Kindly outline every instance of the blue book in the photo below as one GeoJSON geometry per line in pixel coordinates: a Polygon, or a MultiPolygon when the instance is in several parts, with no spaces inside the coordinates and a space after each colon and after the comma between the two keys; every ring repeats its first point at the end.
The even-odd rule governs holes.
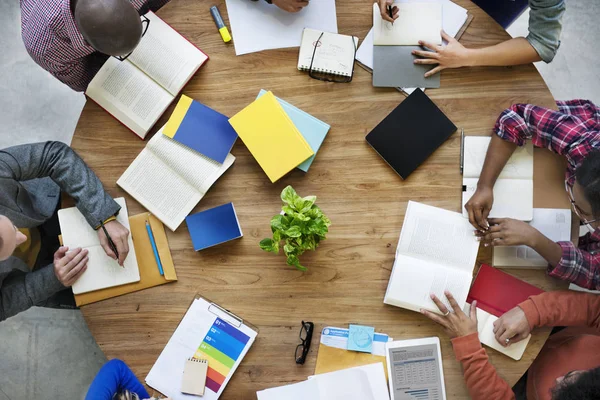
{"type": "Polygon", "coordinates": [[[202,250],[243,236],[243,234],[232,202],[187,216],[186,221],[195,251],[202,250]]]}
{"type": "MultiPolygon", "coordinates": [[[[331,126],[303,111],[281,99],[276,97],[277,100],[311,148],[315,154],[296,167],[303,171],[307,172],[324,140],[331,126]]],[[[258,99],[268,91],[261,89],[257,97],[258,99]]]]}

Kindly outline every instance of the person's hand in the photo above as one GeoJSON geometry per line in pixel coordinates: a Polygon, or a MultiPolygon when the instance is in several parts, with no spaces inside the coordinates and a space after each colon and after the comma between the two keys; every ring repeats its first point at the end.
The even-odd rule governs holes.
{"type": "Polygon", "coordinates": [[[461,44],[455,39],[443,31],[441,31],[442,38],[449,43],[446,45],[438,45],[423,41],[419,41],[419,45],[427,48],[433,51],[424,51],[414,50],[411,54],[423,57],[420,59],[414,59],[415,64],[436,65],[436,67],[427,72],[424,76],[428,77],[437,73],[447,68],[457,68],[469,65],[469,57],[470,51],[461,44]]]}
{"type": "Polygon", "coordinates": [[[532,247],[536,237],[540,234],[538,230],[525,222],[509,218],[493,218],[488,220],[490,227],[486,232],[476,231],[475,233],[480,241],[483,242],[485,247],[490,246],[513,246],[524,245],[532,247]]]}
{"type": "Polygon", "coordinates": [[[531,331],[528,321],[524,312],[520,307],[517,306],[504,314],[493,323],[494,328],[493,330],[496,339],[502,346],[506,347],[513,343],[518,342],[528,337],[531,331]]]}
{"type": "Polygon", "coordinates": [[[116,220],[112,220],[104,225],[116,248],[119,254],[118,259],[112,250],[102,227],[97,230],[100,243],[106,254],[110,257],[118,261],[118,263],[122,266],[128,254],[129,250],[128,240],[129,230],[116,220]]]}
{"type": "Polygon", "coordinates": [[[490,227],[487,219],[493,204],[493,188],[489,187],[480,187],[478,186],[474,194],[465,205],[465,208],[468,213],[470,223],[479,231],[484,232],[490,227]]]}
{"type": "Polygon", "coordinates": [[[88,250],[86,249],[77,248],[68,253],[69,248],[65,246],[61,246],[55,253],[53,262],[54,266],[54,272],[57,278],[64,286],[69,287],[73,285],[85,271],[87,269],[88,255],[88,250]]]}
{"type": "Polygon", "coordinates": [[[294,13],[299,11],[303,8],[309,5],[309,0],[272,0],[272,4],[276,5],[276,6],[285,11],[294,13]]]}
{"type": "Polygon", "coordinates": [[[446,291],[445,294],[453,310],[452,312],[448,310],[446,306],[433,294],[431,294],[431,298],[443,315],[441,316],[427,310],[421,309],[420,312],[443,327],[451,339],[467,335],[478,332],[477,328],[476,301],[472,302],[469,315],[465,314],[457,303],[451,293],[446,291]]]}
{"type": "Polygon", "coordinates": [[[389,16],[388,12],[387,7],[392,5],[394,2],[394,0],[377,0],[378,2],[379,7],[381,16],[383,20],[394,23],[392,22],[398,18],[398,14],[399,10],[397,6],[393,6],[392,9],[392,14],[393,18],[389,16]]]}

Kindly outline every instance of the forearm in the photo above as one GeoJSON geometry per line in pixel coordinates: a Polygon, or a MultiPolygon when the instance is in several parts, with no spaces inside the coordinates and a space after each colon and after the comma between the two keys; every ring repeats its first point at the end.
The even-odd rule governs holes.
{"type": "Polygon", "coordinates": [[[595,328],[600,328],[600,296],[593,294],[583,293],[571,291],[552,291],[533,296],[518,306],[525,312],[525,314],[528,322],[531,328],[543,326],[587,326],[595,328]]]}
{"type": "Polygon", "coordinates": [[[554,267],[559,263],[562,257],[563,252],[561,246],[557,243],[551,240],[544,235],[540,232],[536,231],[537,233],[531,238],[531,242],[527,244],[543,257],[548,263],[554,267]]]}
{"type": "Polygon", "coordinates": [[[119,391],[126,389],[138,395],[142,399],[148,399],[150,396],[144,387],[125,363],[118,359],[113,359],[105,364],[100,370],[89,388],[85,400],[112,400],[114,395],[119,391]]]}
{"type": "Polygon", "coordinates": [[[518,146],[511,142],[506,141],[495,135],[493,135],[487,151],[484,164],[478,182],[478,187],[486,187],[493,188],[494,185],[499,175],[509,159],[518,146]]]}
{"type": "Polygon", "coordinates": [[[509,66],[525,64],[541,61],[541,58],[532,45],[523,37],[511,39],[489,47],[474,49],[468,49],[466,55],[465,66],[509,66]]]}

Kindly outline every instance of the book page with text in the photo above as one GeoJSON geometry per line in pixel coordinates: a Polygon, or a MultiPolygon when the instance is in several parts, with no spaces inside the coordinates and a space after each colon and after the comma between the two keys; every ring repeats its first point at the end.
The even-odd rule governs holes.
{"type": "Polygon", "coordinates": [[[113,57],[110,57],[93,79],[86,90],[87,95],[138,135],[143,138],[160,117],[174,98],[173,96],[128,61],[120,61],[113,57]]]}
{"type": "Polygon", "coordinates": [[[403,255],[415,257],[466,271],[472,274],[474,268],[479,247],[479,243],[473,233],[474,229],[467,220],[463,218],[461,214],[415,202],[409,201],[396,253],[396,257],[403,255]]]}
{"type": "Polygon", "coordinates": [[[191,76],[195,73],[208,57],[165,22],[150,11],[146,16],[150,21],[148,29],[134,51],[128,59],[140,69],[175,97],[191,76]]]}

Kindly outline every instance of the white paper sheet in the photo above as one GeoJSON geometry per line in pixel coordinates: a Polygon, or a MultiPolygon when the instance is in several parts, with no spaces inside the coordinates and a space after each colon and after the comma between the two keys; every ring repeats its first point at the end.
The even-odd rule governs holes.
{"type": "Polygon", "coordinates": [[[379,7],[376,2],[373,5],[373,18],[374,40],[374,45],[418,45],[420,40],[435,44],[441,44],[442,41],[440,32],[442,28],[442,4],[438,2],[421,2],[399,3],[394,4],[399,9],[398,16],[394,23],[384,21],[381,15],[379,7]]]}
{"type": "Polygon", "coordinates": [[[335,0],[321,0],[311,1],[310,4],[297,13],[288,13],[264,1],[234,0],[226,0],[227,9],[233,37],[236,54],[240,55],[265,50],[300,46],[303,31],[306,27],[328,32],[337,33],[337,25],[335,0]]]}

